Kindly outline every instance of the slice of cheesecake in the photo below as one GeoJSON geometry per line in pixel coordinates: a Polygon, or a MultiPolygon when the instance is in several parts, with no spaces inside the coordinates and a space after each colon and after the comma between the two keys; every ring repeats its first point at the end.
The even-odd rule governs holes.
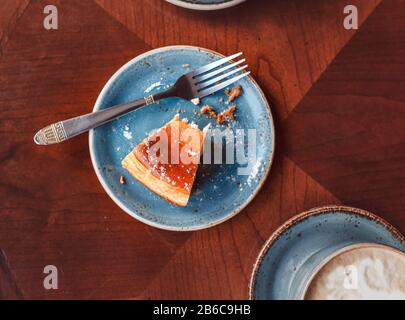
{"type": "Polygon", "coordinates": [[[173,119],[161,128],[153,133],[139,144],[126,156],[122,162],[122,166],[130,172],[132,176],[152,191],[171,203],[180,206],[185,206],[187,205],[194,182],[202,151],[206,128],[202,131],[195,125],[180,119],[178,114],[173,119]]]}

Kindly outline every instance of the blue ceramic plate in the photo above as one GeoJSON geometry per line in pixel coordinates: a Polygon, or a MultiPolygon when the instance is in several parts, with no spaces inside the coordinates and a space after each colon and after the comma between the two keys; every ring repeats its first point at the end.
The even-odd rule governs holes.
{"type": "MultiPolygon", "coordinates": [[[[261,90],[251,77],[247,77],[238,82],[244,88],[244,94],[236,100],[237,110],[237,120],[232,124],[232,128],[257,129],[257,157],[250,175],[242,176],[237,174],[238,164],[208,165],[200,165],[188,205],[184,207],[172,206],[131,177],[127,171],[121,167],[121,161],[133,148],[154,130],[161,127],[180,111],[180,116],[196,123],[202,128],[209,123],[216,123],[213,119],[196,115],[202,104],[209,104],[221,111],[228,107],[220,102],[220,98],[227,99],[223,91],[203,99],[199,107],[190,102],[175,98],[166,99],[157,104],[144,107],[91,131],[89,136],[91,159],[98,178],[108,194],[122,209],[138,220],[159,228],[180,231],[203,229],[220,223],[237,214],[252,200],[262,185],[270,169],[274,151],[274,130],[272,118],[268,104],[261,90]],[[126,179],[126,184],[121,185],[119,179],[122,174],[126,179]]],[[[222,57],[217,53],[204,49],[186,46],[172,46],[154,50],[137,57],[122,67],[108,82],[100,94],[93,111],[113,105],[130,101],[165,89],[183,74],[222,57]]]]}
{"type": "Polygon", "coordinates": [[[199,10],[214,10],[223,9],[234,6],[243,2],[247,0],[165,0],[168,2],[184,8],[199,10]]]}
{"type": "Polygon", "coordinates": [[[293,280],[302,277],[303,273],[312,271],[304,270],[313,255],[321,252],[324,258],[346,246],[361,243],[376,243],[390,246],[405,252],[405,241],[403,237],[395,228],[379,217],[363,210],[346,207],[331,206],[311,210],[295,217],[287,222],[277,230],[265,244],[255,265],[250,285],[250,299],[277,300],[292,299],[294,287],[293,280]]]}

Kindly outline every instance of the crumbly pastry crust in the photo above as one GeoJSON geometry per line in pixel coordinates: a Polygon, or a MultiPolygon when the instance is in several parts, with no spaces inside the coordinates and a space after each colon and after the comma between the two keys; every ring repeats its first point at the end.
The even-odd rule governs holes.
{"type": "Polygon", "coordinates": [[[184,206],[187,204],[190,194],[189,192],[182,188],[173,185],[154,176],[151,171],[146,168],[137,158],[133,152],[131,152],[126,156],[122,162],[122,166],[130,172],[132,176],[136,178],[140,182],[149,189],[157,194],[169,202],[179,206],[184,206]]]}

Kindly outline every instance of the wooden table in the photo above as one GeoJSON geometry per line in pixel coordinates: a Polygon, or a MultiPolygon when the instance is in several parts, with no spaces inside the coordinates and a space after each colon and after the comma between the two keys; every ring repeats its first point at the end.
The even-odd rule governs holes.
{"type": "Polygon", "coordinates": [[[290,217],[312,207],[330,204],[344,204],[359,207],[377,213],[405,232],[405,28],[405,0],[351,0],[359,9],[359,30],[343,29],[343,9],[348,1],[300,0],[250,0],[241,6],[218,12],[195,12],[176,7],[161,0],[90,0],[84,1],[0,0],[0,189],[0,298],[79,299],[112,298],[139,299],[244,299],[248,297],[248,284],[253,264],[263,243],[277,227],[290,217]],[[139,54],[154,48],[174,44],[199,45],[228,55],[240,49],[245,53],[254,76],[268,96],[276,122],[277,151],[271,173],[260,193],[246,209],[231,220],[211,229],[188,233],[177,233],[159,230],[140,223],[121,211],[105,193],[97,179],[90,162],[87,135],[54,147],[36,147],[31,138],[39,128],[55,120],[89,112],[104,84],[118,67],[139,54]],[[43,27],[43,9],[50,1],[59,9],[59,30],[46,31],[43,27]],[[43,286],[45,265],[55,265],[59,272],[58,290],[45,290],[43,286]]]}

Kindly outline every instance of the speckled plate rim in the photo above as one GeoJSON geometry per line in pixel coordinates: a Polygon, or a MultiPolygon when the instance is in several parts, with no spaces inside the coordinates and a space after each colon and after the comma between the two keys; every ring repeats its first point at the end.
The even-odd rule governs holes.
{"type": "Polygon", "coordinates": [[[248,290],[249,290],[249,300],[255,300],[253,298],[258,271],[267,253],[275,242],[279,239],[282,234],[297,224],[310,217],[332,212],[341,211],[349,214],[358,215],[368,218],[380,224],[384,227],[402,242],[405,242],[405,237],[394,226],[384,219],[375,214],[362,209],[347,206],[335,205],[329,205],[327,206],[317,207],[296,215],[288,220],[273,232],[269,239],[265,243],[262,248],[254,265],[248,290]]]}
{"type": "MultiPolygon", "coordinates": [[[[273,163],[275,150],[275,130],[274,121],[269,104],[262,90],[253,77],[250,74],[248,77],[262,98],[265,104],[265,108],[269,118],[272,132],[271,150],[270,148],[271,155],[266,165],[265,173],[262,176],[256,188],[243,204],[227,215],[227,216],[205,225],[188,227],[175,227],[163,225],[146,219],[138,215],[122,203],[108,185],[102,176],[101,171],[97,167],[94,143],[94,130],[89,130],[89,144],[90,156],[93,168],[100,183],[106,192],[110,197],[121,209],[132,217],[146,224],[160,229],[172,231],[193,231],[205,229],[218,225],[232,218],[249,205],[249,204],[260,191],[268,177],[273,163]]],[[[174,45],[153,49],[137,56],[126,63],[115,72],[103,87],[97,99],[93,108],[93,112],[98,110],[98,106],[111,85],[120,75],[123,72],[133,64],[149,56],[149,55],[175,49],[190,49],[204,52],[224,57],[224,55],[212,50],[196,46],[182,45],[174,45]]]]}
{"type": "Polygon", "coordinates": [[[179,0],[165,0],[165,1],[178,6],[181,7],[189,9],[204,11],[218,10],[223,9],[229,8],[244,2],[248,0],[233,0],[222,3],[214,4],[195,4],[186,2],[179,0]]]}

